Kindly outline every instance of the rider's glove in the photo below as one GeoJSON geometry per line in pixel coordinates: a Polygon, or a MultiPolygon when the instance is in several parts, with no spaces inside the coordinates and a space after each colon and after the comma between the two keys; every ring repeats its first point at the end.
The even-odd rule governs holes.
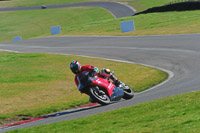
{"type": "Polygon", "coordinates": [[[114,83],[118,88],[121,83],[120,80],[116,80],[115,82],[114,80],[114,83]]]}
{"type": "Polygon", "coordinates": [[[110,77],[113,81],[114,83],[117,87],[121,84],[120,80],[119,80],[113,75],[110,76],[110,77]]]}
{"type": "Polygon", "coordinates": [[[90,73],[90,76],[92,76],[96,75],[99,71],[97,67],[96,67],[93,69],[92,70],[90,73]]]}

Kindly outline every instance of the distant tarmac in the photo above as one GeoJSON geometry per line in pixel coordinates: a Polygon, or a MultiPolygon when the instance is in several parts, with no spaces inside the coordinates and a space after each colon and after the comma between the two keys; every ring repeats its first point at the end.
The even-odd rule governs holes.
{"type": "Polygon", "coordinates": [[[11,11],[15,11],[32,10],[38,10],[42,9],[42,10],[55,8],[59,8],[74,7],[98,7],[103,8],[110,12],[115,18],[120,18],[124,17],[133,16],[136,12],[136,10],[132,7],[126,4],[118,2],[84,2],[82,3],[76,3],[66,4],[50,5],[33,6],[31,7],[23,7],[7,8],[0,8],[0,12],[11,11]]]}

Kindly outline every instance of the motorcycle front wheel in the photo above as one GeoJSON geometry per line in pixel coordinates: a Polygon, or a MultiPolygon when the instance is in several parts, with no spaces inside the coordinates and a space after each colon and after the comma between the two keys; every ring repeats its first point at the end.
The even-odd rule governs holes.
{"type": "Polygon", "coordinates": [[[109,96],[108,98],[107,94],[99,92],[102,90],[97,89],[97,86],[93,86],[95,87],[90,87],[89,90],[89,94],[92,99],[102,105],[107,105],[111,102],[109,96]]]}
{"type": "Polygon", "coordinates": [[[124,92],[124,94],[123,98],[127,100],[133,98],[134,97],[134,93],[132,89],[127,85],[125,84],[123,88],[124,92]]]}

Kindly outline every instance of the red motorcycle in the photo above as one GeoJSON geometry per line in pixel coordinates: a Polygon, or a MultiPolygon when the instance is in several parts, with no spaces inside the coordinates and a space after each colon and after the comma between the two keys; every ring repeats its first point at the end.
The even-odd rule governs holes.
{"type": "MultiPolygon", "coordinates": [[[[100,76],[96,73],[91,74],[91,73],[84,71],[79,74],[77,78],[78,78],[79,84],[78,89],[82,92],[80,93],[84,93],[90,96],[94,102],[96,102],[102,105],[106,105],[109,104],[113,101],[118,101],[122,98],[127,100],[133,98],[134,96],[134,94],[132,90],[129,86],[122,82],[120,82],[119,86],[117,86],[108,79],[110,78],[104,78],[100,76]]],[[[114,72],[112,72],[110,73],[114,75],[114,72]]]]}

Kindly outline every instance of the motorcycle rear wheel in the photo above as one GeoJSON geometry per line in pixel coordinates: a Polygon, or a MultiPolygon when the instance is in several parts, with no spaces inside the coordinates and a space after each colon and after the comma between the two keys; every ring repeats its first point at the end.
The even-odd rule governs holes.
{"type": "Polygon", "coordinates": [[[96,86],[92,87],[90,87],[89,90],[89,94],[92,99],[102,105],[107,105],[111,103],[110,98],[105,94],[101,94],[99,93],[99,89],[96,88],[96,86]]]}

